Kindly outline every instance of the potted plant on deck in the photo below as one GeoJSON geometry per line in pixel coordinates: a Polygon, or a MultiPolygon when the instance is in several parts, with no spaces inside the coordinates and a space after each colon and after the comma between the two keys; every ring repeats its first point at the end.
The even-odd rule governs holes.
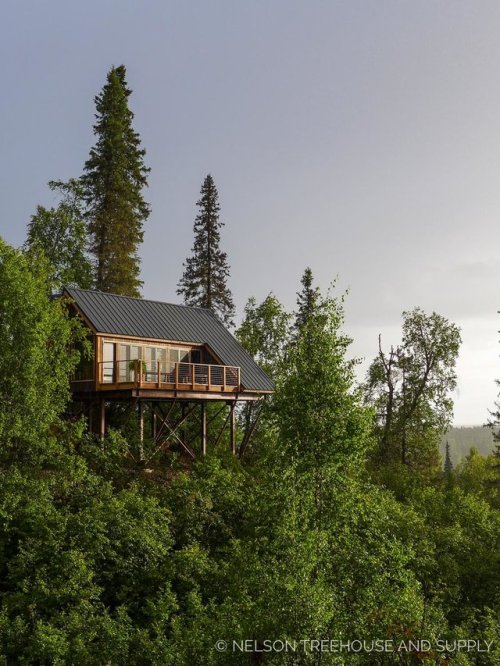
{"type": "Polygon", "coordinates": [[[139,359],[134,359],[129,361],[128,368],[130,372],[130,377],[131,381],[135,381],[139,379],[139,372],[141,369],[141,375],[143,379],[147,372],[147,362],[139,359]]]}

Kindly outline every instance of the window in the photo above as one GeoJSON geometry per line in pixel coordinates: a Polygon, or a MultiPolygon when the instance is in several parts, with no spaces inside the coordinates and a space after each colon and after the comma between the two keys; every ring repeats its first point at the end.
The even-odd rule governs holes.
{"type": "Polygon", "coordinates": [[[114,343],[108,342],[103,342],[103,354],[102,375],[102,379],[103,383],[114,383],[115,357],[115,347],[114,343]]]}
{"type": "Polygon", "coordinates": [[[141,349],[138,345],[124,344],[119,344],[119,359],[118,366],[119,370],[118,375],[118,381],[122,383],[127,382],[135,382],[135,372],[137,364],[136,361],[140,360],[141,356],[141,349]]]}
{"type": "MultiPolygon", "coordinates": [[[[137,361],[141,361],[142,377],[145,382],[157,383],[159,378],[162,383],[175,383],[175,370],[176,364],[200,363],[202,359],[202,353],[200,349],[192,351],[188,348],[184,348],[120,343],[116,344],[107,341],[103,343],[103,382],[110,383],[116,381],[120,383],[132,383],[136,382],[137,361]],[[158,379],[158,370],[161,374],[158,379]]],[[[179,375],[186,378],[191,376],[190,368],[186,365],[179,365],[179,375]]]]}

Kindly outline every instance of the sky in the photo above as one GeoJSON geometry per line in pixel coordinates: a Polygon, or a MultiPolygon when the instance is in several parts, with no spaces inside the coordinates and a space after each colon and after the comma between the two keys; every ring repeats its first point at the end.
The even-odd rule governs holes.
{"type": "Polygon", "coordinates": [[[9,244],[22,245],[35,206],[56,203],[46,181],[80,176],[93,142],[94,96],[101,91],[110,66],[124,64],[132,93],[130,104],[151,171],[145,197],[152,207],[141,252],[144,297],[177,303],[176,286],[193,241],[192,229],[200,187],[207,173],[212,173],[220,194],[223,248],[229,256],[232,289],[240,316],[247,298],[253,295],[261,302],[271,290],[288,309],[293,309],[303,269],[309,265],[323,290],[337,278],[337,294],[347,290],[345,330],[354,338],[350,353],[361,359],[360,380],[377,351],[379,332],[385,347],[399,343],[403,311],[418,307],[441,314],[460,326],[463,340],[458,366],[458,386],[455,396],[455,424],[484,424],[496,398],[495,378],[500,378],[499,340],[500,228],[500,7],[499,1],[335,0],[85,0],[2,0],[0,7],[0,183],[0,234],[9,244]]]}

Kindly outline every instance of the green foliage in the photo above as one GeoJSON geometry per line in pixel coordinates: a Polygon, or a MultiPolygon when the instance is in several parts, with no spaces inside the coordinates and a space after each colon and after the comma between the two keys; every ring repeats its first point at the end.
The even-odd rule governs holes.
{"type": "Polygon", "coordinates": [[[48,209],[38,205],[36,213],[32,216],[24,248],[25,252],[36,257],[40,252],[47,258],[51,265],[51,271],[49,278],[51,288],[55,291],[60,291],[63,286],[71,287],[90,288],[92,281],[92,267],[87,255],[87,231],[84,216],[83,191],[81,184],[78,180],[72,179],[66,183],[54,181],[49,182],[50,190],[58,192],[61,196],[61,200],[56,208],[52,207],[48,209]]]}
{"type": "Polygon", "coordinates": [[[424,473],[439,469],[438,443],[451,421],[453,404],[450,395],[456,385],[455,366],[460,344],[459,329],[443,317],[435,313],[428,315],[418,308],[403,314],[403,339],[400,346],[391,348],[389,354],[383,353],[381,345],[378,356],[369,368],[366,387],[368,399],[378,411],[375,429],[378,441],[378,459],[385,464],[398,461],[424,473]]]}
{"type": "Polygon", "coordinates": [[[320,288],[312,286],[314,281],[312,271],[308,266],[305,270],[301,279],[302,290],[297,293],[297,311],[295,315],[295,321],[294,326],[296,333],[299,333],[303,326],[307,323],[309,319],[315,312],[321,300],[320,288]]]}
{"type": "Polygon", "coordinates": [[[342,302],[328,298],[321,301],[302,328],[295,344],[290,350],[288,358],[288,367],[279,380],[274,401],[280,417],[280,449],[300,467],[314,465],[318,467],[341,466],[345,469],[360,466],[369,441],[370,411],[363,407],[360,393],[355,387],[354,375],[355,361],[346,359],[347,350],[351,340],[339,331],[343,322],[342,302]]]}
{"type": "Polygon", "coordinates": [[[169,663],[166,643],[155,638],[175,608],[175,600],[170,590],[171,566],[169,555],[172,544],[168,513],[152,498],[145,497],[135,486],[114,493],[110,484],[82,469],[78,475],[63,472],[40,477],[14,468],[3,473],[0,488],[0,510],[2,521],[0,531],[2,580],[0,626],[0,651],[8,663],[137,664],[169,663]]]}
{"type": "MultiPolygon", "coordinates": [[[[216,652],[216,640],[251,640],[261,647],[264,640],[393,639],[479,638],[494,641],[498,624],[499,516],[494,491],[488,484],[491,461],[474,453],[449,473],[454,483],[444,483],[442,473],[434,477],[414,474],[412,467],[397,460],[380,469],[391,481],[378,488],[364,469],[372,444],[372,415],[354,381],[354,362],[347,358],[350,340],[342,333],[343,309],[340,300],[320,297],[291,344],[287,344],[289,318],[271,294],[259,307],[251,300],[238,335],[249,351],[269,366],[276,380],[276,392],[249,458],[239,459],[221,446],[191,464],[176,464],[165,454],[153,460],[163,471],[134,464],[136,423],[130,424],[130,433],[111,430],[102,444],[86,433],[83,422],[61,421],[68,394],[67,376],[79,356],[67,350],[79,330],[58,301],[48,298],[46,259],[30,262],[25,255],[0,243],[0,664],[45,664],[167,666],[250,664],[260,661],[262,652],[216,652]]],[[[390,655],[359,654],[350,656],[322,653],[320,663],[362,666],[396,663],[390,655]]],[[[287,666],[318,665],[318,654],[276,652],[266,655],[265,663],[287,666]]],[[[468,653],[453,657],[450,664],[480,666],[498,663],[497,655],[468,653]]],[[[420,656],[398,656],[400,664],[421,663],[420,656]]],[[[116,409],[111,418],[119,424],[124,412],[116,409]]],[[[433,655],[425,663],[439,663],[433,655]]]]}
{"type": "Polygon", "coordinates": [[[435,488],[427,486],[412,494],[411,503],[416,518],[411,539],[418,554],[414,568],[420,580],[428,603],[441,608],[451,626],[458,626],[467,619],[468,615],[478,609],[497,609],[500,601],[497,574],[499,565],[498,542],[500,535],[500,518],[498,512],[491,509],[488,504],[472,493],[464,493],[461,488],[435,488]]]}
{"type": "Polygon", "coordinates": [[[78,361],[79,355],[77,351],[69,352],[70,344],[84,337],[77,319],[70,319],[61,301],[51,299],[47,289],[47,283],[50,267],[43,258],[37,261],[8,246],[0,238],[0,457],[11,457],[28,461],[33,457],[49,455],[46,451],[47,441],[40,441],[41,434],[45,438],[52,427],[57,425],[59,415],[64,411],[69,395],[69,376],[78,361]]]}
{"type": "Polygon", "coordinates": [[[290,321],[291,317],[285,310],[274,294],[270,293],[261,304],[257,305],[255,298],[251,297],[245,306],[243,322],[236,332],[236,337],[241,344],[271,378],[275,377],[283,360],[290,333],[290,321]]]}
{"type": "MultiPolygon", "coordinates": [[[[361,635],[365,637],[400,635],[402,630],[416,629],[422,620],[424,603],[420,595],[418,583],[409,569],[414,554],[399,538],[398,529],[405,521],[405,512],[386,491],[380,490],[362,480],[364,459],[370,444],[371,415],[354,384],[354,362],[345,358],[350,341],[340,330],[343,320],[342,302],[328,298],[319,301],[288,352],[273,402],[278,436],[269,445],[258,464],[260,482],[255,489],[252,523],[255,531],[251,548],[239,566],[240,578],[249,580],[242,594],[246,604],[255,604],[249,629],[260,642],[267,637],[314,639],[320,637],[361,635]]],[[[285,655],[273,655],[271,663],[316,663],[317,655],[302,655],[297,662],[288,662],[285,655]]],[[[335,663],[336,656],[324,654],[321,663],[335,663]]]]}
{"type": "Polygon", "coordinates": [[[495,508],[500,509],[500,484],[498,480],[498,464],[495,455],[483,456],[473,447],[467,456],[457,465],[455,477],[458,484],[465,492],[472,493],[483,499],[495,508]]]}
{"type": "Polygon", "coordinates": [[[453,464],[451,458],[449,442],[446,442],[446,446],[444,466],[444,471],[445,477],[449,479],[452,477],[453,469],[453,464]]]}
{"type": "Polygon", "coordinates": [[[150,210],[142,195],[142,189],[147,186],[147,176],[149,169],[144,164],[145,150],[140,148],[140,137],[131,125],[134,115],[127,105],[131,90],[127,87],[125,66],[111,67],[107,77],[107,81],[101,93],[95,99],[97,114],[93,132],[97,137],[96,145],[92,148],[85,166],[85,173],[81,180],[87,208],[88,227],[91,238],[91,251],[95,259],[95,287],[102,291],[131,296],[139,296],[142,283],[139,278],[140,262],[137,251],[143,239],[143,222],[148,218],[150,210]]]}
{"type": "Polygon", "coordinates": [[[209,173],[203,182],[201,190],[201,196],[197,203],[199,211],[194,223],[194,241],[192,249],[192,256],[187,258],[184,264],[184,271],[178,286],[177,293],[182,296],[186,305],[195,306],[211,309],[226,325],[233,325],[234,306],[231,292],[226,284],[229,276],[229,267],[227,261],[227,254],[220,249],[220,228],[224,225],[219,219],[220,206],[218,200],[218,192],[212,177],[209,173]]]}

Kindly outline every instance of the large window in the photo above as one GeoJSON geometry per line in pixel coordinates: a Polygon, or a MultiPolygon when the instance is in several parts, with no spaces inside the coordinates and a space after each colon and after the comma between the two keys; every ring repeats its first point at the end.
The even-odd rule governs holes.
{"type": "Polygon", "coordinates": [[[115,374],[115,347],[114,343],[108,342],[103,342],[103,358],[102,381],[105,383],[113,383],[115,374]]]}
{"type": "Polygon", "coordinates": [[[137,345],[127,344],[120,344],[118,352],[119,353],[118,370],[118,380],[120,383],[131,382],[135,382],[135,373],[141,358],[141,347],[137,345]]]}
{"type": "MultiPolygon", "coordinates": [[[[160,372],[160,381],[164,383],[175,383],[175,363],[191,363],[191,351],[187,348],[165,347],[122,343],[115,344],[104,340],[103,345],[103,382],[111,383],[116,380],[120,383],[132,383],[136,381],[136,372],[141,369],[143,381],[155,383],[158,381],[158,372],[160,372]],[[114,356],[116,348],[117,357],[114,356]]],[[[198,349],[196,358],[200,358],[200,353],[198,349]]],[[[185,371],[188,367],[184,366],[185,371]]]]}
{"type": "Polygon", "coordinates": [[[162,376],[166,371],[167,355],[168,351],[167,348],[157,347],[142,347],[142,357],[144,364],[145,381],[154,382],[158,382],[158,370],[160,373],[161,381],[167,381],[162,376]]]}

